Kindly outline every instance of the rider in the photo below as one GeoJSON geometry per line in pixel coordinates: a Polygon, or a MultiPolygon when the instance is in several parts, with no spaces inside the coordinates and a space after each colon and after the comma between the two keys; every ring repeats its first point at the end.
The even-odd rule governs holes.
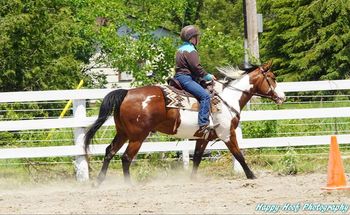
{"type": "Polygon", "coordinates": [[[180,36],[184,43],[179,47],[176,53],[176,58],[175,77],[180,83],[183,89],[195,96],[198,101],[199,99],[200,107],[198,117],[199,130],[196,132],[195,136],[201,137],[210,130],[209,124],[210,95],[201,85],[194,80],[198,78],[202,78],[207,81],[216,80],[215,76],[211,74],[206,72],[202,67],[199,61],[199,56],[196,47],[200,41],[200,31],[195,25],[189,25],[184,27],[181,31],[180,36]]]}

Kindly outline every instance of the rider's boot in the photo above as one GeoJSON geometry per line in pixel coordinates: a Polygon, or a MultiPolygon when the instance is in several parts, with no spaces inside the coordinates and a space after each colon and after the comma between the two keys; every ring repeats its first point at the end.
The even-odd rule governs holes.
{"type": "Polygon", "coordinates": [[[199,127],[199,129],[195,132],[194,136],[197,137],[204,138],[202,139],[207,139],[211,133],[211,132],[215,132],[215,129],[221,124],[217,123],[211,126],[209,125],[204,125],[199,127]]]}

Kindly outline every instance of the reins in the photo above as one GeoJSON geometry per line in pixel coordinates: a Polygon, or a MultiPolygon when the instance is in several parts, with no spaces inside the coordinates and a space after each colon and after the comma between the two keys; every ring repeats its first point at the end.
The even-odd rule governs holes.
{"type": "Polygon", "coordinates": [[[219,97],[219,98],[223,103],[226,107],[228,107],[230,111],[235,113],[238,119],[240,119],[240,112],[238,111],[227,103],[219,94],[215,92],[215,95],[219,97]]]}
{"type": "MultiPolygon", "coordinates": [[[[243,90],[233,86],[229,85],[233,80],[232,78],[230,81],[225,83],[217,80],[216,81],[221,84],[226,88],[228,88],[234,90],[250,95],[259,96],[265,98],[273,99],[273,96],[260,94],[261,93],[253,93],[249,91],[243,90]]],[[[228,107],[230,111],[235,113],[238,119],[240,119],[240,112],[238,111],[227,103],[219,94],[215,92],[215,93],[220,99],[224,104],[224,105],[228,107]]],[[[261,72],[267,82],[269,86],[269,90],[267,93],[267,95],[270,91],[274,91],[274,89],[269,81],[265,71],[260,67],[259,68],[261,72]]]]}
{"type": "MultiPolygon", "coordinates": [[[[259,96],[265,98],[273,99],[273,96],[261,94],[259,93],[253,93],[249,91],[243,90],[233,86],[232,86],[228,84],[234,80],[230,78],[228,78],[232,80],[230,81],[225,83],[220,81],[216,80],[219,84],[220,83],[226,87],[224,88],[227,88],[242,92],[243,93],[250,95],[259,96]]],[[[268,94],[271,90],[274,91],[274,89],[269,81],[267,75],[266,77],[266,72],[263,72],[263,70],[261,70],[263,75],[269,86],[269,91],[267,92],[268,94]]]]}

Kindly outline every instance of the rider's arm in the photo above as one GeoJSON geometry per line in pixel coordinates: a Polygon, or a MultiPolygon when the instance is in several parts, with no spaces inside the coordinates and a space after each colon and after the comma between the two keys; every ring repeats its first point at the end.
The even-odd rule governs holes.
{"type": "Polygon", "coordinates": [[[199,77],[203,77],[207,75],[208,73],[204,70],[199,61],[198,51],[192,51],[190,52],[184,52],[185,58],[187,62],[192,73],[193,74],[199,77]]]}

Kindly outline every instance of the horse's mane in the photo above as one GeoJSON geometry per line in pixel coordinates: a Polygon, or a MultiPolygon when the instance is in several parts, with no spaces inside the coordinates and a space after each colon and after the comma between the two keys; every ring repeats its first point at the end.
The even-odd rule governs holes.
{"type": "Polygon", "coordinates": [[[238,67],[235,67],[231,65],[230,66],[216,67],[216,68],[219,72],[220,73],[226,77],[232,79],[238,79],[242,77],[244,75],[248,73],[244,71],[239,69],[238,67]]]}
{"type": "Polygon", "coordinates": [[[239,79],[245,75],[253,71],[259,67],[258,65],[244,64],[240,66],[234,66],[230,65],[228,66],[216,67],[219,72],[227,78],[234,80],[239,79]]]}

